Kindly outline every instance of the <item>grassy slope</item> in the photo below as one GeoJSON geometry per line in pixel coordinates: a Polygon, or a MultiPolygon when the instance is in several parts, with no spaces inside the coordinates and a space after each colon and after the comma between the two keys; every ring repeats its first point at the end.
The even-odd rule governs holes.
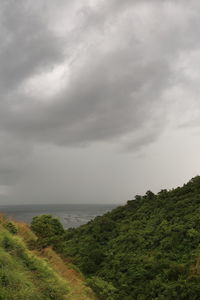
{"type": "Polygon", "coordinates": [[[62,277],[66,279],[70,288],[69,299],[72,300],[97,300],[97,298],[89,287],[86,286],[84,277],[83,276],[79,271],[75,270],[73,266],[69,263],[66,262],[64,265],[63,261],[59,255],[58,255],[50,248],[46,248],[40,255],[45,258],[47,258],[50,263],[53,267],[62,277]]]}
{"type": "Polygon", "coordinates": [[[67,257],[71,257],[80,269],[89,277],[94,276],[96,277],[92,283],[101,296],[103,284],[98,282],[99,278],[113,284],[117,290],[112,296],[104,295],[101,299],[124,299],[128,300],[139,299],[160,299],[173,300],[181,299],[190,300],[200,299],[200,176],[194,178],[182,187],[177,188],[170,191],[163,190],[156,195],[148,191],[144,197],[139,196],[134,200],[128,201],[127,205],[118,208],[76,229],[67,231],[65,240],[60,247],[60,251],[67,257]]]}
{"type": "Polygon", "coordinates": [[[13,222],[16,226],[18,230],[17,235],[11,233],[6,229],[6,225],[9,221],[3,216],[1,216],[0,221],[0,300],[62,300],[66,299],[73,300],[91,300],[96,299],[90,288],[86,287],[84,279],[80,274],[65,264],[59,256],[50,248],[45,249],[41,252],[31,251],[27,249],[26,245],[30,240],[34,240],[37,238],[25,223],[13,222]]]}

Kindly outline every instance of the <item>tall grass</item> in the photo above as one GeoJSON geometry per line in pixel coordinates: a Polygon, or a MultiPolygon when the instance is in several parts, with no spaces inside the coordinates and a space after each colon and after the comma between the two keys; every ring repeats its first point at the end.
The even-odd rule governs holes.
{"type": "Polygon", "coordinates": [[[0,300],[62,300],[67,299],[68,289],[66,286],[66,282],[58,276],[56,272],[43,260],[39,258],[27,250],[21,239],[10,233],[0,225],[0,300]]]}

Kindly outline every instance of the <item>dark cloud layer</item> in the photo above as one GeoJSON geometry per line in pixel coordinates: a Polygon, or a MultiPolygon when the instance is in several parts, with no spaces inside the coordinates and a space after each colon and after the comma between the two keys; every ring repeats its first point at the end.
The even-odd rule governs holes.
{"type": "Polygon", "coordinates": [[[32,9],[31,5],[27,5],[26,1],[20,1],[16,2],[10,1],[6,1],[1,4],[1,37],[2,41],[1,45],[0,62],[1,67],[0,72],[1,91],[11,92],[16,88],[25,80],[36,73],[42,71],[46,68],[49,69],[61,60],[62,60],[62,44],[57,36],[55,36],[45,24],[42,19],[42,15],[37,15],[30,9],[32,9]]]}
{"type": "Polygon", "coordinates": [[[88,2],[83,5],[76,1],[72,4],[63,1],[55,6],[48,1],[43,1],[39,4],[28,1],[13,1],[9,0],[0,2],[0,33],[1,37],[0,56],[0,92],[1,96],[0,111],[0,136],[2,137],[0,145],[0,177],[3,183],[13,182],[13,177],[17,177],[24,164],[24,157],[28,157],[35,145],[44,144],[53,144],[59,146],[74,146],[89,145],[94,142],[116,142],[125,148],[136,150],[153,142],[161,135],[173,111],[168,106],[168,100],[166,96],[181,79],[177,65],[181,58],[198,50],[200,45],[199,36],[200,21],[199,17],[200,5],[195,1],[124,1],[96,2],[93,6],[88,2]],[[62,88],[51,95],[44,97],[40,96],[40,81],[45,81],[49,75],[51,84],[45,86],[47,90],[57,85],[62,81],[62,88]],[[64,68],[63,76],[54,79],[53,71],[57,68],[64,68]],[[30,90],[30,84],[33,80],[35,85],[30,90]]]}

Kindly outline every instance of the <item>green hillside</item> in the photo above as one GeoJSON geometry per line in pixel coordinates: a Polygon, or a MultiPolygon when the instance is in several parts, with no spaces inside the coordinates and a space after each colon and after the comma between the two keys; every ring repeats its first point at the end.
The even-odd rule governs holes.
{"type": "Polygon", "coordinates": [[[83,277],[70,266],[61,259],[51,248],[33,249],[33,247],[37,242],[37,238],[35,235],[26,224],[8,220],[5,216],[1,215],[0,218],[0,300],[83,300],[94,300],[96,298],[90,288],[86,285],[83,277]]]}
{"type": "Polygon", "coordinates": [[[176,300],[181,299],[200,299],[200,177],[197,176],[183,186],[169,191],[163,190],[156,195],[149,191],[143,196],[136,196],[134,200],[128,201],[126,205],[117,208],[101,217],[96,218],[87,224],[75,229],[68,229],[60,241],[50,241],[56,250],[69,260],[76,264],[87,277],[89,285],[94,289],[101,299],[111,300],[158,299],[176,300]]]}
{"type": "Polygon", "coordinates": [[[67,285],[48,265],[45,261],[37,257],[29,252],[21,240],[7,230],[2,227],[0,229],[0,300],[9,300],[13,299],[20,300],[26,299],[27,300],[44,300],[55,299],[60,300],[67,299],[68,290],[67,285]]]}

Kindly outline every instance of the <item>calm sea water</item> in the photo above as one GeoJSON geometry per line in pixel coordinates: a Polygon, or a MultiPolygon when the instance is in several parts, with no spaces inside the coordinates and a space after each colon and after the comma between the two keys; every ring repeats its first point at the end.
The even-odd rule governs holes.
{"type": "Polygon", "coordinates": [[[33,217],[38,215],[45,214],[50,214],[59,218],[63,225],[65,229],[72,227],[77,227],[86,223],[97,216],[100,216],[116,207],[116,205],[96,205],[82,204],[78,205],[68,204],[63,204],[57,205],[24,205],[10,206],[0,206],[0,212],[6,213],[7,215],[12,217],[17,220],[27,222],[29,225],[33,217]]]}

